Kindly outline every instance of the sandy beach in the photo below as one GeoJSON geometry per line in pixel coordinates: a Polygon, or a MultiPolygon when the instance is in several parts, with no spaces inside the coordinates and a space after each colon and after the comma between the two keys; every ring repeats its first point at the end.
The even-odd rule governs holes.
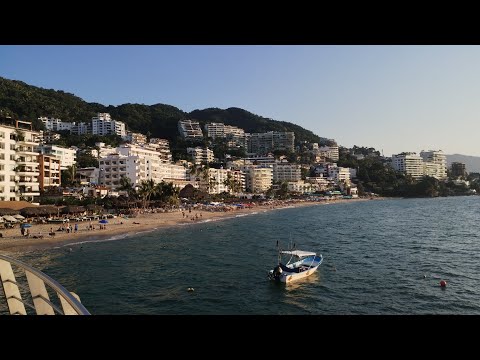
{"type": "Polygon", "coordinates": [[[78,231],[69,233],[62,231],[57,231],[62,224],[35,224],[29,228],[30,236],[26,237],[21,235],[20,227],[9,229],[4,229],[0,231],[3,236],[0,239],[0,251],[5,253],[30,251],[37,249],[53,247],[82,242],[103,240],[118,236],[126,237],[135,235],[141,232],[183,224],[192,224],[211,219],[234,217],[239,214],[249,214],[255,212],[273,211],[285,208],[308,206],[319,206],[334,203],[355,202],[369,200],[367,199],[341,199],[337,200],[317,201],[303,201],[279,203],[272,205],[258,205],[248,208],[224,212],[215,212],[195,209],[190,213],[185,210],[185,218],[181,211],[150,213],[139,214],[134,218],[120,218],[108,219],[105,229],[101,229],[97,220],[90,223],[95,226],[95,230],[89,230],[90,222],[69,222],[73,226],[78,223],[78,231]],[[56,236],[48,235],[52,229],[56,236]]]}

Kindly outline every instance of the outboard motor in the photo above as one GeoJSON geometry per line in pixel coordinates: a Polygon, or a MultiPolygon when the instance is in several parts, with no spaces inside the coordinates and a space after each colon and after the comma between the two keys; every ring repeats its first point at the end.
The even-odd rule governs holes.
{"type": "Polygon", "coordinates": [[[276,281],[280,281],[280,277],[281,277],[283,271],[280,265],[278,265],[274,268],[273,273],[273,279],[276,281]]]}

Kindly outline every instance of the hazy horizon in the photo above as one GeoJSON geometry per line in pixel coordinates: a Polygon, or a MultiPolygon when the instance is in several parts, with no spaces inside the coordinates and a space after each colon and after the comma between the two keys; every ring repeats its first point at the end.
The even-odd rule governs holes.
{"type": "Polygon", "coordinates": [[[480,129],[480,122],[474,119],[480,107],[476,100],[480,94],[480,46],[325,46],[319,45],[297,46],[136,46],[83,46],[0,46],[0,76],[25,82],[31,85],[73,93],[88,102],[97,102],[106,105],[119,105],[123,103],[168,104],[187,112],[197,109],[239,107],[261,116],[300,125],[322,137],[335,139],[339,145],[350,147],[354,145],[372,147],[388,156],[392,154],[434,149],[449,154],[480,156],[475,135],[480,129]]]}

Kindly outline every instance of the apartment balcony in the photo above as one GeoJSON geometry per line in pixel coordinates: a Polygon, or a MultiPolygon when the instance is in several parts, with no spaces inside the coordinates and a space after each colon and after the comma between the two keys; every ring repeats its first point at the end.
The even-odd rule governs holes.
{"type": "Polygon", "coordinates": [[[21,176],[40,176],[40,172],[37,170],[18,170],[17,172],[16,170],[16,175],[21,176]]]}
{"type": "Polygon", "coordinates": [[[35,160],[37,159],[19,158],[15,160],[18,165],[35,166],[33,167],[38,166],[39,163],[35,160]]]}
{"type": "Polygon", "coordinates": [[[40,192],[36,191],[28,191],[26,192],[20,192],[20,195],[25,196],[40,196],[40,192]]]}
{"type": "Polygon", "coordinates": [[[38,154],[39,153],[32,150],[34,149],[22,148],[17,148],[15,151],[17,155],[32,156],[37,156],[38,154]]]}
{"type": "Polygon", "coordinates": [[[20,137],[16,139],[16,144],[20,145],[31,146],[37,146],[40,144],[37,142],[35,142],[30,139],[27,139],[20,137]]]}

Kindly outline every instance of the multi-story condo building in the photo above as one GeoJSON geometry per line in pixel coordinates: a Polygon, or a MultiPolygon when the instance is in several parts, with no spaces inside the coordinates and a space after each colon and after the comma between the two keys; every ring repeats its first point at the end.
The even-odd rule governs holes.
{"type": "Polygon", "coordinates": [[[214,155],[213,151],[207,148],[204,149],[200,147],[190,148],[192,147],[188,148],[187,149],[187,153],[193,157],[193,161],[195,165],[199,165],[203,163],[209,163],[214,161],[214,155]]]}
{"type": "Polygon", "coordinates": [[[48,144],[60,139],[61,137],[61,135],[57,133],[49,131],[45,131],[47,132],[41,132],[41,134],[39,138],[40,142],[43,142],[48,144]]]}
{"type": "Polygon", "coordinates": [[[234,193],[239,193],[245,191],[245,176],[243,172],[238,170],[226,169],[218,169],[210,168],[203,171],[208,171],[207,178],[202,175],[198,177],[200,180],[199,188],[211,194],[219,194],[225,192],[233,194],[234,193]],[[229,180],[231,183],[229,186],[229,180]]]}
{"type": "Polygon", "coordinates": [[[323,146],[318,148],[318,154],[326,158],[328,158],[332,160],[333,161],[338,161],[339,159],[339,150],[338,146],[323,146]]]}
{"type": "Polygon", "coordinates": [[[81,122],[73,125],[72,126],[70,132],[71,134],[80,135],[91,134],[92,132],[92,123],[81,122]]]}
{"type": "Polygon", "coordinates": [[[223,123],[210,123],[206,124],[204,128],[208,136],[214,140],[218,138],[228,139],[228,146],[230,147],[241,146],[245,147],[245,131],[242,129],[234,126],[226,125],[223,123]]]}
{"type": "Polygon", "coordinates": [[[46,144],[42,144],[37,147],[36,151],[42,154],[48,155],[52,155],[60,158],[61,170],[66,170],[69,166],[73,166],[76,162],[76,150],[74,149],[61,147],[59,146],[46,144]]]}
{"type": "Polygon", "coordinates": [[[329,168],[329,176],[337,182],[351,183],[350,182],[350,170],[349,168],[333,166],[329,168]]]}
{"type": "Polygon", "coordinates": [[[75,126],[75,122],[64,122],[60,119],[58,119],[50,117],[40,117],[37,119],[42,121],[44,125],[46,130],[53,131],[71,131],[73,125],[74,126],[75,126]]]}
{"type": "Polygon", "coordinates": [[[43,190],[48,187],[57,187],[61,185],[61,162],[60,158],[52,155],[38,154],[39,170],[40,174],[39,177],[39,181],[40,189],[43,190]]]}
{"type": "Polygon", "coordinates": [[[431,163],[428,167],[428,173],[424,174],[430,176],[437,178],[439,180],[443,180],[447,178],[447,166],[446,155],[440,150],[437,151],[433,150],[423,151],[420,154],[420,155],[425,163],[431,163]],[[432,166],[431,164],[435,164],[437,166],[432,166]]]}
{"type": "Polygon", "coordinates": [[[156,184],[162,181],[169,182],[173,182],[175,186],[182,187],[186,185],[187,176],[186,169],[182,166],[161,162],[150,157],[139,155],[110,154],[106,157],[100,159],[99,162],[100,167],[99,172],[99,181],[101,185],[104,185],[110,189],[116,189],[119,185],[120,178],[124,176],[130,179],[132,183],[137,188],[143,180],[153,180],[156,184]]]}
{"type": "Polygon", "coordinates": [[[155,148],[160,154],[161,159],[166,162],[172,162],[172,156],[170,151],[169,142],[167,139],[154,138],[150,138],[150,145],[154,146],[155,148]]]}
{"type": "Polygon", "coordinates": [[[245,186],[247,191],[254,193],[262,193],[266,191],[271,188],[273,180],[273,171],[272,167],[264,166],[266,167],[255,165],[242,166],[242,170],[245,174],[245,186]]]}
{"type": "Polygon", "coordinates": [[[294,151],[294,146],[295,136],[294,132],[277,132],[272,131],[265,133],[251,133],[248,142],[248,152],[251,153],[262,154],[266,154],[275,150],[286,150],[292,152],[294,151]]]}
{"type": "Polygon", "coordinates": [[[40,196],[38,178],[40,174],[39,169],[39,165],[35,148],[39,144],[35,141],[41,133],[32,130],[31,122],[22,121],[1,117],[0,120],[0,201],[16,201],[23,200],[32,201],[35,196],[40,196]]]}
{"type": "Polygon", "coordinates": [[[144,134],[131,132],[127,132],[127,135],[125,136],[125,140],[129,142],[134,144],[138,144],[138,145],[147,143],[147,138],[144,134]]]}
{"type": "Polygon", "coordinates": [[[181,136],[186,139],[193,140],[199,140],[203,139],[203,134],[200,125],[198,121],[190,120],[182,120],[178,122],[178,129],[181,136]]]}
{"type": "Polygon", "coordinates": [[[320,186],[318,184],[309,182],[301,181],[296,181],[294,182],[289,182],[287,183],[287,187],[288,191],[293,192],[305,194],[306,193],[312,193],[316,191],[320,190],[320,186]]]}
{"type": "Polygon", "coordinates": [[[126,130],[125,125],[123,122],[112,119],[109,113],[98,113],[97,116],[93,117],[91,121],[91,133],[95,135],[100,135],[102,136],[107,135],[111,135],[115,134],[125,138],[126,134],[126,130]]]}
{"type": "Polygon", "coordinates": [[[405,152],[397,155],[392,155],[392,167],[397,171],[399,171],[411,176],[415,179],[419,179],[424,176],[424,166],[422,157],[418,156],[413,152],[405,152]]]}
{"type": "Polygon", "coordinates": [[[465,163],[457,162],[452,162],[451,167],[451,172],[452,176],[457,177],[465,177],[467,174],[466,170],[465,163]]]}
{"type": "Polygon", "coordinates": [[[99,160],[99,184],[105,186],[110,189],[116,189],[120,184],[120,180],[122,177],[126,177],[130,179],[134,187],[138,187],[142,179],[147,179],[145,172],[145,165],[143,165],[141,172],[141,162],[139,156],[126,156],[118,154],[111,154],[105,157],[104,157],[99,160]]]}
{"type": "Polygon", "coordinates": [[[297,164],[281,163],[273,163],[273,182],[295,182],[301,180],[301,166],[297,164]]]}
{"type": "Polygon", "coordinates": [[[91,185],[91,184],[95,185],[99,184],[99,175],[100,169],[95,167],[87,167],[85,168],[78,168],[76,172],[79,177],[81,186],[82,185],[91,185]]]}

